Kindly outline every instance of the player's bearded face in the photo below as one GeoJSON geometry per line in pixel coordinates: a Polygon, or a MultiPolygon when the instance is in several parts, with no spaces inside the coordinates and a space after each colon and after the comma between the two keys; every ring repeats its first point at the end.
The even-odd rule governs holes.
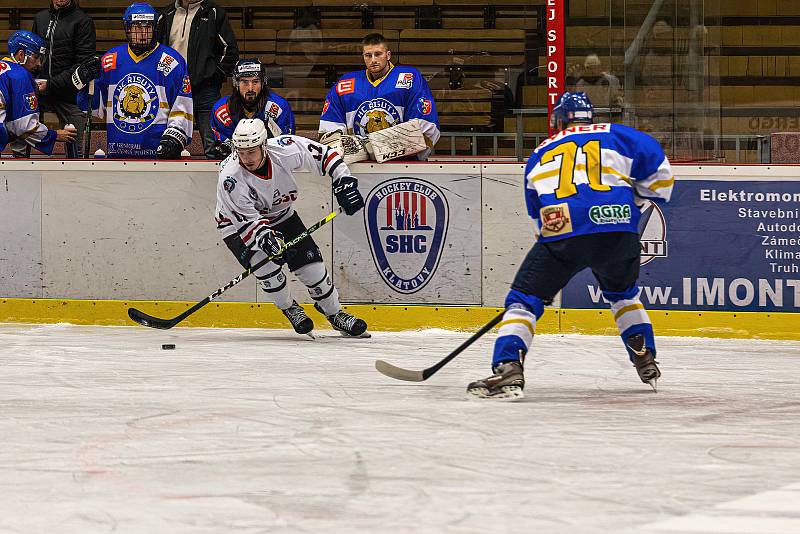
{"type": "Polygon", "coordinates": [[[239,157],[240,164],[249,171],[255,171],[263,165],[265,157],[263,148],[261,145],[256,147],[241,149],[237,149],[237,153],[239,157]]]}
{"type": "Polygon", "coordinates": [[[262,80],[258,77],[249,77],[247,78],[241,78],[238,83],[238,90],[245,104],[249,106],[254,104],[258,99],[262,89],[262,80]]]}
{"type": "Polygon", "coordinates": [[[391,53],[384,44],[380,44],[376,45],[365,45],[363,48],[363,59],[369,73],[375,78],[384,75],[388,68],[388,64],[391,58],[391,53]]]}

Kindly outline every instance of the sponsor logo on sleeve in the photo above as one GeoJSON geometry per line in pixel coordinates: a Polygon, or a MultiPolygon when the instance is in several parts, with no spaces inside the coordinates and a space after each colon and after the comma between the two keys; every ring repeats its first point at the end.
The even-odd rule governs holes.
{"type": "Polygon", "coordinates": [[[269,102],[267,106],[266,114],[274,119],[278,118],[282,112],[282,108],[273,102],[269,102]]]}
{"type": "Polygon", "coordinates": [[[7,71],[9,71],[11,67],[10,66],[8,63],[1,61],[0,62],[0,75],[1,75],[7,71]]]}
{"type": "Polygon", "coordinates": [[[541,236],[546,237],[561,235],[572,232],[573,230],[569,209],[569,206],[566,202],[561,204],[542,207],[540,211],[540,219],[542,227],[541,236]]]}
{"type": "Polygon", "coordinates": [[[402,89],[412,89],[414,74],[412,73],[404,73],[400,72],[395,87],[402,89]]]}
{"type": "Polygon", "coordinates": [[[220,122],[228,127],[232,124],[232,120],[230,116],[227,103],[216,109],[215,115],[220,122]]]}
{"type": "Polygon", "coordinates": [[[336,85],[336,91],[339,96],[341,96],[354,93],[355,89],[355,78],[347,78],[349,79],[340,80],[336,85]]]}
{"type": "Polygon", "coordinates": [[[174,57],[170,55],[163,51],[158,63],[157,70],[164,73],[164,75],[168,75],[174,69],[178,62],[174,57]]]}
{"type": "Polygon", "coordinates": [[[323,114],[325,114],[327,111],[330,105],[330,100],[328,99],[326,99],[323,106],[322,113],[323,114]]]}
{"type": "Polygon", "coordinates": [[[36,93],[29,93],[24,95],[24,99],[26,108],[30,111],[35,111],[38,107],[38,99],[36,93]]]}
{"type": "Polygon", "coordinates": [[[116,69],[117,56],[117,52],[112,52],[105,54],[102,58],[102,67],[105,72],[116,69]]]}
{"type": "Polygon", "coordinates": [[[408,177],[397,177],[380,183],[367,195],[364,216],[369,244],[376,267],[385,283],[398,293],[407,294],[418,292],[429,282],[436,272],[444,247],[449,221],[448,203],[442,191],[434,185],[421,179],[408,177]]]}
{"type": "Polygon", "coordinates": [[[181,91],[182,93],[187,94],[191,92],[191,84],[190,79],[188,75],[185,75],[183,79],[181,91]]]}
{"type": "Polygon", "coordinates": [[[420,101],[420,110],[423,115],[428,115],[431,113],[432,109],[432,104],[431,100],[421,98],[420,101]]]}

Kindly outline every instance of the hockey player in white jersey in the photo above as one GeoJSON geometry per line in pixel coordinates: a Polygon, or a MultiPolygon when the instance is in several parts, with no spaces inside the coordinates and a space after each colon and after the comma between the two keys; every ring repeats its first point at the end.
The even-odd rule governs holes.
{"type": "MultiPolygon", "coordinates": [[[[293,175],[297,172],[315,172],[331,178],[336,200],[347,215],[353,215],[364,207],[364,201],[353,176],[339,154],[329,147],[299,136],[285,135],[269,139],[266,127],[261,119],[243,119],[237,124],[232,137],[234,152],[221,163],[217,192],[216,223],[225,243],[245,269],[281,251],[284,240],[290,240],[307,230],[292,204],[298,197],[298,186],[293,175]]],[[[284,252],[283,257],[267,263],[253,273],[269,299],[284,313],[297,333],[311,335],[314,324],[292,296],[282,267],[284,263],[307,288],[317,310],[326,316],[333,328],[349,336],[366,336],[367,324],[343,310],[339,302],[338,292],[323,261],[321,252],[310,236],[284,252]]]]}

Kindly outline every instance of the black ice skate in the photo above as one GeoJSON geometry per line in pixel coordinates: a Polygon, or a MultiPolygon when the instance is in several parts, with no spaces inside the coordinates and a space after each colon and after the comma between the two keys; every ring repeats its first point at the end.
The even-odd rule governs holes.
{"type": "Polygon", "coordinates": [[[516,400],[523,398],[524,381],[523,366],[521,362],[517,361],[512,361],[499,364],[494,370],[494,375],[487,378],[470,383],[467,388],[467,395],[478,398],[490,398],[516,400]]]}
{"type": "Polygon", "coordinates": [[[346,336],[351,337],[368,338],[372,336],[366,331],[367,327],[366,322],[340,309],[336,314],[330,315],[326,315],[318,303],[315,303],[315,309],[326,316],[332,327],[346,336]]]}
{"type": "Polygon", "coordinates": [[[634,365],[642,382],[650,385],[657,393],[657,379],[662,375],[659,368],[652,353],[648,348],[644,346],[644,337],[639,333],[628,338],[627,343],[628,348],[634,353],[634,365]]]}
{"type": "Polygon", "coordinates": [[[312,339],[314,336],[311,332],[314,326],[313,322],[307,315],[302,307],[294,300],[292,304],[288,309],[281,310],[291,323],[296,333],[309,335],[312,339]]]}

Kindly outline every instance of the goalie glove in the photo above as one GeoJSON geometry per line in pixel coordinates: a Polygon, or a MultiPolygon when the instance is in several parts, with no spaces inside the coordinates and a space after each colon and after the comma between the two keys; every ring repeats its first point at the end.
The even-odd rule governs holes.
{"type": "Polygon", "coordinates": [[[83,61],[73,72],[71,78],[72,83],[78,91],[82,90],[90,81],[99,77],[101,69],[101,64],[99,56],[91,56],[83,61]]]}
{"type": "Polygon", "coordinates": [[[348,216],[355,214],[365,206],[363,197],[358,189],[358,182],[356,178],[351,176],[344,176],[333,181],[333,192],[339,205],[348,216]]]}
{"type": "Polygon", "coordinates": [[[159,145],[156,150],[156,157],[159,159],[179,159],[182,151],[188,140],[184,133],[177,128],[171,127],[166,129],[162,135],[159,145]]]}

